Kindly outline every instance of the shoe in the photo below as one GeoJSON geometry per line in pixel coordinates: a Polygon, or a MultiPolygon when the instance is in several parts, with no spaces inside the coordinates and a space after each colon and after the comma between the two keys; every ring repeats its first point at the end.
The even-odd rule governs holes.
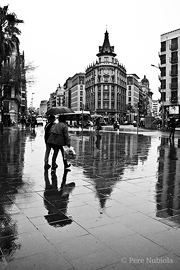
{"type": "Polygon", "coordinates": [[[49,164],[45,164],[44,166],[45,167],[43,168],[48,170],[51,166],[49,164]]]}
{"type": "Polygon", "coordinates": [[[72,165],[69,163],[68,165],[67,160],[64,160],[64,164],[66,170],[68,168],[72,165]]]}

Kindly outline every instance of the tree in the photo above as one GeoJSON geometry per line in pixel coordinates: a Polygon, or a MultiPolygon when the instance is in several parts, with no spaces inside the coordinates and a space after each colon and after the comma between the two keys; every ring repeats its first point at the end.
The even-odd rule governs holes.
{"type": "Polygon", "coordinates": [[[21,34],[21,32],[17,27],[19,23],[23,23],[23,20],[18,19],[16,14],[14,13],[8,13],[8,4],[7,6],[1,7],[0,8],[0,72],[1,70],[1,66],[3,61],[5,61],[8,56],[11,56],[12,52],[15,47],[15,46],[19,45],[19,40],[17,36],[21,34]]]}

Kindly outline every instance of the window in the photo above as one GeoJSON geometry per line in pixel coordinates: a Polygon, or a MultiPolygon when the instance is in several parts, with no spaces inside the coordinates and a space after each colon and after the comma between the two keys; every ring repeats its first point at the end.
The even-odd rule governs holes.
{"type": "Polygon", "coordinates": [[[173,50],[177,50],[178,48],[178,38],[175,38],[171,40],[171,42],[170,49],[173,50]]]}
{"type": "Polygon", "coordinates": [[[166,54],[160,56],[161,64],[166,64],[166,54]]]}
{"type": "Polygon", "coordinates": [[[166,41],[162,42],[161,43],[161,52],[166,51],[166,41]]]}
{"type": "Polygon", "coordinates": [[[163,92],[161,94],[161,101],[165,102],[166,100],[166,94],[167,93],[163,92]]]}
{"type": "Polygon", "coordinates": [[[171,76],[177,76],[178,72],[178,65],[176,64],[177,65],[172,65],[171,68],[171,76]]]}
{"type": "Polygon", "coordinates": [[[162,67],[164,68],[161,68],[161,75],[162,77],[166,76],[166,67],[162,67]]]}
{"type": "Polygon", "coordinates": [[[105,61],[105,62],[109,62],[109,57],[104,57],[105,61]]]}
{"type": "Polygon", "coordinates": [[[171,63],[179,61],[178,60],[178,52],[176,51],[174,52],[172,52],[171,55],[171,63]]]}
{"type": "Polygon", "coordinates": [[[99,58],[99,63],[101,63],[101,58],[99,58]]]}
{"type": "Polygon", "coordinates": [[[80,91],[80,96],[83,96],[83,91],[80,91]]]}
{"type": "Polygon", "coordinates": [[[108,77],[104,77],[104,82],[108,82],[108,77]]]}
{"type": "Polygon", "coordinates": [[[131,97],[128,97],[128,102],[131,102],[131,97]]]}
{"type": "Polygon", "coordinates": [[[166,80],[161,80],[161,89],[166,89],[166,80]]]}
{"type": "Polygon", "coordinates": [[[131,86],[128,86],[128,89],[131,90],[131,86]]]}
{"type": "Polygon", "coordinates": [[[131,96],[131,91],[129,91],[128,94],[128,96],[131,96]]]}
{"type": "Polygon", "coordinates": [[[177,91],[172,91],[171,94],[171,100],[173,101],[177,101],[178,94],[177,91]]]}
{"type": "Polygon", "coordinates": [[[109,90],[109,85],[104,85],[103,88],[103,90],[109,90]]]}

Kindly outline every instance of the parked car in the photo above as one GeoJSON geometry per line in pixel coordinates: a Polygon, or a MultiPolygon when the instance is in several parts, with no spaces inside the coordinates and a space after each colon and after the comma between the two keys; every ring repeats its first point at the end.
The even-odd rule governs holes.
{"type": "Polygon", "coordinates": [[[39,126],[39,125],[43,126],[44,120],[43,122],[43,117],[40,115],[39,114],[36,118],[36,125],[39,126]]]}

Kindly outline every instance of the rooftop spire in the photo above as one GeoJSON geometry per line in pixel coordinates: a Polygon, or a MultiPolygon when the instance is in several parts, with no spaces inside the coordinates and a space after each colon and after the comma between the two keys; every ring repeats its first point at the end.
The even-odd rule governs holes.
{"type": "Polygon", "coordinates": [[[107,28],[106,30],[103,44],[102,46],[99,46],[99,53],[97,55],[98,57],[104,55],[110,55],[114,57],[117,55],[114,52],[114,46],[110,46],[109,37],[109,33],[107,32],[107,28]]]}

